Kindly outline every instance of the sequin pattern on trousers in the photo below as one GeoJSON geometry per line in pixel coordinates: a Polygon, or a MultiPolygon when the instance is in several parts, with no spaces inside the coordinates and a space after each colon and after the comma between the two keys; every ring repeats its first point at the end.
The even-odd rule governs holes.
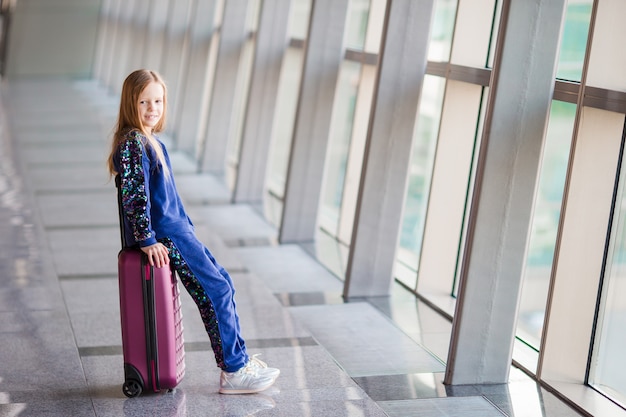
{"type": "Polygon", "coordinates": [[[214,308],[206,293],[190,269],[173,242],[168,238],[158,240],[168,248],[170,261],[171,261],[181,281],[193,299],[198,308],[206,330],[208,334],[218,367],[224,369],[225,367],[222,343],[218,327],[218,324],[214,308]]]}

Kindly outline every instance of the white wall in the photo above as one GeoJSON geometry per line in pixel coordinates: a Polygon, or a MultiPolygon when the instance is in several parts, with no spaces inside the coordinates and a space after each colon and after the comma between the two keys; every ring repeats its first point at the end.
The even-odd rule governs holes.
{"type": "Polygon", "coordinates": [[[79,78],[91,76],[98,25],[101,0],[17,0],[10,28],[6,72],[7,78],[15,78],[27,76],[53,76],[79,78]]]}

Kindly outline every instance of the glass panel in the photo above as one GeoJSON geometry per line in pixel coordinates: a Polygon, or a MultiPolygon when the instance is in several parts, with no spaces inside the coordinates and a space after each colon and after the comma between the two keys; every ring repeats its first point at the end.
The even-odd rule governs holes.
{"type": "Polygon", "coordinates": [[[626,170],[624,165],[624,154],[622,153],[622,163],[619,181],[619,188],[615,204],[609,249],[607,254],[606,267],[602,291],[602,299],[598,319],[589,383],[594,387],[622,405],[626,407],[626,381],[624,349],[626,345],[626,287],[626,194],[624,190],[626,179],[626,170]]]}
{"type": "Polygon", "coordinates": [[[202,94],[204,95],[204,100],[203,105],[205,108],[200,117],[198,130],[203,133],[197,137],[194,154],[198,157],[202,154],[202,150],[206,136],[206,130],[208,122],[209,110],[208,110],[211,102],[210,97],[212,96],[214,84],[214,79],[217,66],[217,60],[219,43],[221,36],[220,31],[215,31],[212,35],[206,69],[206,80],[205,90],[202,94]]]}
{"type": "Polygon", "coordinates": [[[487,68],[493,68],[493,63],[495,55],[496,44],[497,42],[502,10],[502,0],[496,0],[496,6],[494,12],[494,17],[492,27],[492,32],[490,44],[489,51],[487,59],[487,68]]]}
{"type": "Polygon", "coordinates": [[[283,59],[276,99],[276,109],[274,113],[274,120],[272,126],[272,135],[265,182],[266,192],[263,200],[265,219],[278,228],[283,209],[283,200],[285,193],[285,186],[293,133],[293,126],[295,122],[298,105],[298,93],[300,89],[300,79],[302,75],[302,67],[304,59],[304,52],[300,49],[288,48],[283,59]]]}
{"type": "Polygon", "coordinates": [[[432,171],[439,128],[445,83],[445,78],[426,75],[424,79],[423,89],[417,116],[413,139],[413,151],[408,181],[408,186],[401,231],[398,258],[403,263],[416,266],[422,242],[432,171]]]}
{"type": "Polygon", "coordinates": [[[308,30],[311,6],[311,0],[292,0],[289,20],[288,33],[288,37],[292,39],[306,39],[308,30]]]}
{"type": "Polygon", "coordinates": [[[348,11],[344,45],[346,49],[362,50],[364,49],[370,4],[370,0],[350,0],[348,11]]]}
{"type": "Polygon", "coordinates": [[[229,132],[228,145],[228,155],[225,167],[229,186],[233,189],[239,158],[246,104],[249,91],[255,44],[254,39],[247,41],[242,48],[234,96],[232,122],[229,132]]]}
{"type": "Polygon", "coordinates": [[[478,68],[482,68],[486,67],[488,58],[492,44],[494,19],[497,9],[497,0],[475,0],[471,2],[459,2],[454,19],[454,28],[452,52],[449,60],[455,64],[478,68]]]}
{"type": "Polygon", "coordinates": [[[593,26],[593,41],[589,55],[589,61],[586,76],[585,85],[612,90],[626,92],[626,78],[625,74],[626,64],[626,49],[624,49],[624,40],[626,40],[626,26],[623,22],[626,15],[626,1],[620,0],[604,0],[593,2],[596,6],[594,18],[596,22],[593,26]]]}
{"type": "Polygon", "coordinates": [[[348,247],[351,242],[354,224],[354,219],[358,198],[358,194],[366,144],[376,79],[378,72],[377,67],[372,65],[365,65],[361,67],[357,98],[355,105],[352,133],[343,189],[339,229],[336,238],[348,247]]]}
{"type": "Polygon", "coordinates": [[[276,196],[283,197],[290,150],[298,98],[303,62],[303,49],[288,48],[283,59],[277,94],[277,98],[272,131],[272,141],[268,164],[268,186],[276,196]]]}
{"type": "Polygon", "coordinates": [[[364,51],[370,53],[377,54],[379,53],[386,10],[387,0],[371,0],[370,5],[366,36],[365,40],[364,51]]]}
{"type": "Polygon", "coordinates": [[[259,22],[260,11],[261,1],[259,0],[250,0],[248,7],[245,27],[248,32],[256,32],[259,22]]]}
{"type": "Polygon", "coordinates": [[[334,102],[330,130],[330,134],[326,158],[324,179],[322,189],[320,212],[320,226],[332,235],[336,237],[343,192],[344,182],[348,160],[348,154],[352,135],[353,123],[361,70],[361,64],[349,61],[344,61],[341,67],[334,102]]]}
{"type": "Polygon", "coordinates": [[[532,347],[538,350],[540,343],[552,266],[564,187],[576,112],[576,104],[553,101],[551,108],[545,141],[533,216],[524,274],[524,280],[517,327],[517,336],[532,347]]]}
{"type": "Polygon", "coordinates": [[[567,6],[559,57],[557,69],[557,78],[573,81],[580,81],[581,79],[589,28],[593,0],[570,0],[567,6]]]}
{"type": "Polygon", "coordinates": [[[488,102],[489,92],[489,88],[487,87],[483,89],[482,96],[482,100],[480,112],[477,124],[478,124],[476,131],[476,139],[474,144],[474,148],[468,183],[465,205],[465,210],[462,228],[458,246],[458,252],[456,268],[452,292],[453,297],[457,298],[459,282],[459,277],[461,270],[467,233],[467,227],[469,218],[470,204],[472,197],[472,190],[474,190],[475,178],[475,169],[477,165],[478,153],[479,155],[478,149],[480,146],[485,119],[487,102],[488,102]]]}
{"type": "Polygon", "coordinates": [[[223,16],[225,5],[225,1],[227,0],[217,0],[216,2],[215,9],[214,22],[214,26],[217,28],[221,26],[223,20],[223,16]]]}
{"type": "MultiPolygon", "coordinates": [[[[264,193],[264,215],[269,222],[278,227],[282,216],[284,192],[287,172],[299,95],[304,56],[304,49],[290,47],[286,51],[282,62],[272,129],[272,135],[266,175],[266,193],[264,193]]],[[[305,40],[308,34],[308,29],[311,6],[311,0],[292,0],[289,18],[288,37],[292,39],[300,39],[305,40]]]]}
{"type": "MultiPolygon", "coordinates": [[[[226,175],[226,181],[232,191],[234,186],[239,158],[245,114],[245,110],[248,99],[254,55],[256,44],[256,38],[248,38],[241,50],[236,85],[234,95],[232,121],[229,131],[227,157],[225,169],[226,175]]],[[[256,32],[259,22],[261,0],[251,0],[248,6],[245,26],[247,31],[252,32],[256,32]]]]}
{"type": "Polygon", "coordinates": [[[428,61],[445,62],[450,60],[451,45],[454,29],[455,18],[457,7],[457,0],[436,0],[431,31],[431,36],[428,53],[428,61]]]}

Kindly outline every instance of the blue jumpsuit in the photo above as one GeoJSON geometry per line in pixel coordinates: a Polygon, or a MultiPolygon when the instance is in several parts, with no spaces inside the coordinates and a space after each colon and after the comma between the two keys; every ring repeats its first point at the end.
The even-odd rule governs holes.
{"type": "MultiPolygon", "coordinates": [[[[193,225],[185,211],[175,185],[173,175],[165,176],[154,151],[147,143],[147,138],[137,130],[129,130],[124,135],[124,139],[114,157],[114,163],[121,180],[122,202],[127,242],[129,246],[136,245],[143,247],[161,242],[168,248],[170,260],[182,283],[197,305],[210,340],[217,364],[224,371],[233,372],[243,367],[248,361],[245,343],[242,337],[234,299],[235,289],[231,278],[225,269],[217,263],[210,251],[196,238],[193,225]]],[[[172,170],[165,146],[159,141],[171,174],[172,170]]]]}

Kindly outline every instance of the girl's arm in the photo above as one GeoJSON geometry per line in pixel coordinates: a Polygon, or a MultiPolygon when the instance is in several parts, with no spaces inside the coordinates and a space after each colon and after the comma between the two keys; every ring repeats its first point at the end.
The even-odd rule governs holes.
{"type": "Polygon", "coordinates": [[[149,166],[144,166],[144,146],[139,136],[133,136],[122,142],[120,146],[120,172],[123,212],[129,224],[134,238],[141,248],[153,245],[157,243],[154,232],[151,225],[150,213],[149,182],[149,166]]]}
{"type": "Polygon", "coordinates": [[[149,181],[149,163],[144,165],[144,147],[140,137],[136,136],[124,141],[120,148],[120,170],[123,212],[128,220],[135,239],[139,244],[142,251],[147,254],[149,262],[153,266],[161,267],[169,264],[168,249],[162,244],[156,241],[155,234],[151,227],[150,214],[149,181]]]}

